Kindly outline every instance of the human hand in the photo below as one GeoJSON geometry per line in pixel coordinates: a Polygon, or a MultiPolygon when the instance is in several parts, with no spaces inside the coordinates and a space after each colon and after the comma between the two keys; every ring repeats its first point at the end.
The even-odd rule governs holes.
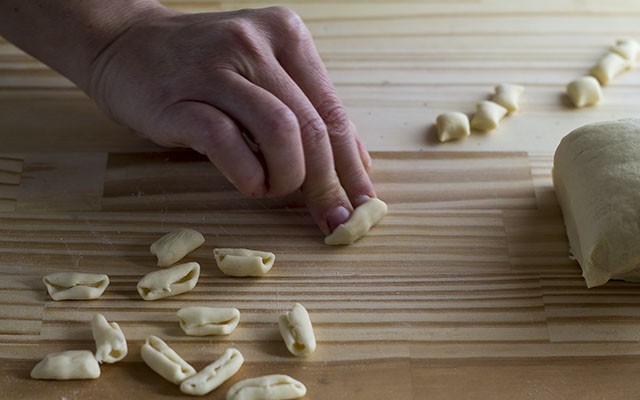
{"type": "Polygon", "coordinates": [[[165,9],[137,22],[111,42],[94,60],[85,91],[117,121],[137,131],[160,145],[171,147],[189,147],[207,156],[239,191],[250,197],[280,197],[301,189],[312,216],[325,235],[348,218],[351,210],[376,194],[367,173],[371,160],[343,107],[316,50],[310,33],[302,21],[293,11],[279,7],[219,13],[183,14],[165,9]],[[258,146],[253,152],[244,135],[258,146]]]}

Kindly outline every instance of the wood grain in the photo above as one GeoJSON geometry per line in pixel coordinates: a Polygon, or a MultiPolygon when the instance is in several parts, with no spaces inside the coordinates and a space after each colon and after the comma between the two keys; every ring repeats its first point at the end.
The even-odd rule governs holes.
{"type": "MultiPolygon", "coordinates": [[[[402,393],[403,398],[420,399],[425,391],[437,398],[459,397],[460,379],[479,388],[470,398],[482,398],[493,391],[498,399],[525,390],[524,398],[537,398],[542,390],[554,399],[571,392],[581,379],[571,367],[586,362],[623,362],[622,373],[635,373],[632,360],[639,355],[640,303],[635,285],[617,282],[587,291],[576,263],[568,259],[568,246],[558,206],[538,193],[550,191],[550,157],[520,153],[374,153],[374,177],[379,184],[381,198],[390,199],[390,213],[365,239],[347,248],[326,247],[304,207],[268,208],[261,201],[221,196],[231,190],[201,156],[189,151],[154,153],[114,153],[102,158],[104,185],[103,210],[83,210],[82,189],[62,195],[79,209],[18,211],[0,214],[0,305],[0,356],[11,382],[24,382],[32,365],[47,353],[73,348],[93,349],[89,320],[98,312],[121,324],[132,350],[123,365],[103,366],[104,376],[96,383],[35,383],[25,392],[33,395],[49,388],[63,397],[71,389],[87,394],[106,389],[107,381],[119,382],[133,393],[156,393],[159,383],[165,398],[180,394],[140,364],[139,348],[148,334],[160,335],[191,362],[202,367],[231,345],[241,350],[249,362],[243,373],[250,376],[258,371],[287,372],[304,380],[310,388],[309,398],[390,398],[391,393],[402,393]],[[135,289],[138,278],[157,267],[147,246],[164,233],[184,225],[201,231],[208,241],[186,259],[204,266],[197,288],[187,294],[155,302],[142,302],[135,289]],[[177,323],[176,310],[187,305],[233,306],[242,310],[241,324],[230,337],[197,338],[184,336],[177,323]],[[56,271],[90,271],[108,273],[112,283],[102,298],[92,301],[50,302],[41,283],[42,275],[56,271]],[[304,362],[289,356],[279,336],[276,317],[296,302],[304,303],[312,317],[319,344],[317,352],[304,362]],[[214,247],[245,247],[272,250],[277,256],[276,266],[264,279],[227,278],[216,268],[212,255],[214,247]],[[504,376],[499,391],[486,380],[487,371],[504,376]],[[551,378],[562,371],[573,386],[561,387],[551,378]],[[217,198],[216,209],[204,210],[199,202],[217,198]],[[114,201],[132,191],[141,191],[128,202],[114,201]],[[516,384],[525,375],[531,376],[530,387],[516,384]],[[346,369],[355,374],[353,380],[343,377],[346,369]],[[383,388],[375,385],[384,376],[383,388]],[[177,176],[193,177],[177,182],[177,176]]],[[[63,164],[47,163],[52,176],[86,163],[85,157],[74,157],[63,164]]],[[[604,369],[582,367],[585,373],[601,374],[604,369]]],[[[24,184],[25,191],[35,191],[33,184],[24,184]]]]}
{"type": "MultiPolygon", "coordinates": [[[[267,201],[242,198],[206,159],[190,151],[162,149],[109,120],[84,94],[44,65],[0,38],[0,377],[0,397],[14,399],[67,398],[184,398],[176,387],[161,379],[141,362],[139,350],[147,334],[160,335],[199,369],[230,346],[236,346],[248,360],[238,376],[208,397],[221,400],[232,381],[261,374],[287,373],[303,381],[309,388],[307,399],[629,399],[637,397],[640,359],[640,299],[637,285],[617,281],[587,290],[578,265],[568,257],[568,243],[551,181],[552,153],[561,137],[586,122],[638,115],[640,74],[635,68],[605,88],[603,102],[593,109],[571,110],[562,94],[565,83],[585,73],[618,37],[639,37],[640,3],[633,1],[543,0],[529,3],[498,0],[413,1],[357,0],[334,2],[291,0],[285,3],[304,18],[340,95],[373,157],[372,179],[381,198],[389,202],[390,214],[365,238],[351,247],[327,248],[299,196],[267,201]],[[103,366],[101,379],[88,382],[46,382],[29,380],[30,369],[47,353],[70,349],[94,349],[89,320],[98,311],[121,325],[130,343],[130,354],[123,363],[103,366]],[[163,233],[182,227],[198,229],[207,242],[186,258],[203,266],[201,279],[193,292],[155,302],[142,302],[134,288],[139,278],[156,267],[148,246],[163,233]],[[436,142],[432,123],[441,111],[473,112],[475,103],[489,96],[495,83],[516,82],[526,85],[522,111],[505,119],[497,131],[442,145],[436,142]],[[240,326],[229,337],[189,338],[180,331],[175,311],[185,305],[234,306],[242,311],[240,326]],[[107,272],[112,282],[102,298],[94,301],[52,302],[40,282],[44,274],[58,271],[107,272]],[[246,247],[274,251],[278,260],[269,275],[258,280],[226,277],[216,268],[212,254],[215,247],[246,247]],[[290,356],[278,334],[277,317],[295,302],[302,302],[311,314],[318,340],[318,351],[304,361],[290,356]]],[[[186,12],[221,11],[272,5],[267,0],[170,0],[163,3],[186,12]]]]}

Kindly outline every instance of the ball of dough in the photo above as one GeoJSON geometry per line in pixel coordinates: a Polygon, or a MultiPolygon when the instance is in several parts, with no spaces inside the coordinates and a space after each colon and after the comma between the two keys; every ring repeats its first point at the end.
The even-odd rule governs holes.
{"type": "Polygon", "coordinates": [[[640,274],[640,118],[590,124],[577,129],[562,139],[555,153],[554,160],[553,177],[556,194],[564,219],[572,253],[580,264],[588,287],[601,285],[612,279],[639,280],[640,274]]]}

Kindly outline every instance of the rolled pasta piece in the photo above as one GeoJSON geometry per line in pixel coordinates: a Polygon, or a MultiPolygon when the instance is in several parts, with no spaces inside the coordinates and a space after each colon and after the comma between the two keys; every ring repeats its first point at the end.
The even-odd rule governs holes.
{"type": "Polygon", "coordinates": [[[177,313],[182,330],[188,335],[195,336],[220,335],[229,335],[238,325],[240,318],[240,313],[238,309],[234,308],[218,308],[193,306],[189,307],[181,308],[177,313]]]}
{"type": "Polygon", "coordinates": [[[566,88],[567,95],[576,108],[580,108],[597,104],[602,97],[602,90],[599,81],[592,76],[584,76],[569,83],[566,88]]]}
{"type": "Polygon", "coordinates": [[[353,243],[368,233],[371,228],[381,221],[383,217],[387,214],[388,209],[386,203],[379,199],[375,198],[371,198],[356,208],[350,217],[345,223],[341,224],[329,235],[324,238],[324,243],[328,245],[348,245],[353,243]]]}
{"type": "Polygon", "coordinates": [[[205,241],[203,235],[199,232],[192,229],[181,229],[176,231],[168,233],[153,243],[150,248],[151,253],[157,256],[158,261],[156,265],[163,267],[171,266],[202,245],[205,241]]]}
{"type": "Polygon", "coordinates": [[[264,276],[270,271],[275,261],[275,255],[270,252],[259,251],[239,248],[218,248],[214,250],[214,256],[218,267],[224,274],[237,277],[256,276],[264,276]]]}
{"type": "Polygon", "coordinates": [[[170,347],[160,338],[152,335],[148,337],[141,349],[141,356],[144,362],[154,371],[167,380],[177,385],[181,384],[184,380],[196,374],[196,370],[184,360],[170,347]]]}
{"type": "Polygon", "coordinates": [[[61,272],[47,275],[43,278],[43,282],[51,298],[56,301],[63,300],[84,300],[95,299],[101,296],[109,285],[109,277],[104,274],[96,274],[69,272],[61,272]]]}
{"type": "Polygon", "coordinates": [[[487,100],[477,103],[476,108],[476,112],[471,120],[471,128],[480,131],[488,131],[496,129],[502,119],[507,115],[508,111],[505,107],[492,101],[485,101],[487,100]]]}
{"type": "Polygon", "coordinates": [[[33,379],[56,380],[95,379],[100,376],[100,367],[97,360],[91,352],[87,350],[71,350],[58,353],[49,354],[33,368],[30,375],[33,379]]]}
{"type": "Polygon", "coordinates": [[[470,128],[468,116],[466,114],[458,112],[447,112],[437,116],[436,121],[438,137],[439,142],[443,142],[462,139],[470,135],[470,128]]]}
{"type": "Polygon", "coordinates": [[[640,189],[640,119],[625,119],[586,125],[573,131],[562,139],[554,155],[553,177],[556,195],[562,212],[570,245],[571,252],[580,265],[588,287],[602,285],[610,279],[620,279],[636,281],[640,279],[640,247],[638,243],[640,236],[640,189]]]}
{"type": "Polygon", "coordinates": [[[525,89],[524,86],[513,84],[500,84],[494,87],[495,93],[490,100],[506,108],[509,114],[518,111],[520,98],[525,89]]]}
{"type": "Polygon", "coordinates": [[[98,362],[114,363],[123,359],[128,354],[128,349],[126,339],[121,329],[117,323],[113,322],[109,323],[105,317],[101,314],[95,314],[92,320],[92,332],[96,345],[96,350],[95,357],[98,362]]]}
{"type": "Polygon", "coordinates": [[[301,304],[296,303],[290,311],[279,317],[279,329],[288,350],[294,355],[299,357],[308,355],[315,351],[316,347],[316,341],[311,321],[307,310],[301,304]]]}
{"type": "Polygon", "coordinates": [[[232,348],[226,350],[221,357],[216,360],[194,375],[183,381],[180,385],[180,390],[185,394],[201,396],[213,391],[239,371],[244,361],[242,354],[236,349],[232,348]]]}
{"type": "Polygon", "coordinates": [[[199,278],[200,266],[196,261],[178,265],[165,269],[151,272],[146,275],[138,282],[137,289],[141,297],[145,300],[154,300],[177,295],[190,291],[195,287],[199,278]]]}
{"type": "Polygon", "coordinates": [[[258,400],[262,399],[275,400],[280,400],[295,399],[304,396],[307,390],[304,384],[287,375],[276,374],[247,379],[238,382],[231,387],[227,393],[226,400],[258,400]]]}
{"type": "Polygon", "coordinates": [[[602,58],[599,61],[589,72],[592,75],[597,78],[602,85],[606,85],[614,78],[625,71],[631,68],[632,64],[631,61],[625,58],[618,53],[610,52],[602,58]]]}

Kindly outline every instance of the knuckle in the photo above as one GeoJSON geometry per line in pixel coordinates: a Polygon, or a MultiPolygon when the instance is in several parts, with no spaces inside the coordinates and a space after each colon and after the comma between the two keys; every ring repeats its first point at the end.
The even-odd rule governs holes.
{"type": "Polygon", "coordinates": [[[292,111],[285,107],[275,108],[264,120],[264,127],[273,139],[286,141],[293,134],[297,133],[299,129],[299,126],[296,118],[292,111]]]}
{"type": "Polygon", "coordinates": [[[241,17],[236,17],[236,18],[226,21],[224,27],[229,38],[229,42],[234,44],[243,54],[255,57],[262,54],[265,47],[262,42],[260,30],[255,26],[254,22],[247,18],[241,17]]]}
{"type": "Polygon", "coordinates": [[[323,141],[327,136],[327,127],[325,123],[321,118],[317,117],[313,118],[313,117],[301,126],[301,132],[303,140],[305,147],[309,145],[315,145],[323,141]]]}
{"type": "MultiPolygon", "coordinates": [[[[311,35],[302,18],[293,10],[287,7],[281,6],[275,6],[268,9],[273,18],[278,24],[278,28],[289,40],[293,40],[297,43],[307,40],[311,37],[311,35]]],[[[289,44],[295,44],[294,42],[289,44]]]]}
{"type": "Polygon", "coordinates": [[[311,182],[307,180],[302,186],[302,190],[308,202],[311,201],[318,204],[333,204],[342,200],[344,196],[344,191],[336,174],[334,173],[318,182],[318,181],[311,182]]]}
{"type": "Polygon", "coordinates": [[[228,141],[225,138],[229,135],[221,133],[223,132],[227,133],[237,131],[238,129],[232,121],[225,118],[215,119],[204,117],[193,120],[194,126],[199,130],[198,135],[205,148],[220,148],[226,146],[228,141]]]}
{"type": "Polygon", "coordinates": [[[345,139],[351,140],[353,130],[352,129],[353,126],[343,106],[337,100],[330,100],[319,107],[321,117],[327,125],[329,133],[333,140],[338,140],[345,139]]]}

